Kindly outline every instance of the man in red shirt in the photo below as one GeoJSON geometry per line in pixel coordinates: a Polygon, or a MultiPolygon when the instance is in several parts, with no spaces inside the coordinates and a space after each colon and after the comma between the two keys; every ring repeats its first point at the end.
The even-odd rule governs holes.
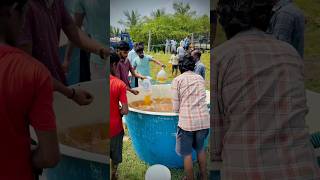
{"type": "Polygon", "coordinates": [[[115,77],[120,59],[116,53],[112,53],[110,56],[110,73],[111,71],[110,80],[110,110],[111,108],[110,115],[110,135],[111,139],[110,148],[110,153],[112,172],[112,180],[117,179],[117,169],[118,165],[122,162],[122,151],[124,131],[122,121],[122,116],[128,114],[128,108],[126,92],[127,88],[126,84],[121,80],[115,77]],[[121,108],[119,108],[119,101],[121,104],[121,108]]]}
{"type": "Polygon", "coordinates": [[[55,118],[52,106],[53,100],[53,88],[51,75],[45,66],[24,52],[13,47],[22,25],[25,6],[27,0],[1,0],[0,3],[0,95],[0,141],[3,145],[0,149],[0,157],[1,161],[0,168],[0,179],[19,180],[32,180],[36,178],[32,171],[39,169],[46,168],[55,166],[59,160],[59,150],[56,129],[55,118]],[[29,131],[29,125],[34,127],[38,140],[38,146],[33,150],[31,150],[31,141],[29,131]]]}

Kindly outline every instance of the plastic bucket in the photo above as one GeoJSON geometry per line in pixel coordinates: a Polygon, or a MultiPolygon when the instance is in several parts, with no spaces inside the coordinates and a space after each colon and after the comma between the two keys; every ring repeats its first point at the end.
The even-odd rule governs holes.
{"type": "MultiPolygon", "coordinates": [[[[106,96],[106,80],[104,79],[77,84],[71,87],[79,87],[89,91],[95,97],[93,103],[88,106],[80,106],[58,93],[55,93],[54,98],[54,108],[56,116],[57,126],[59,132],[69,128],[95,123],[106,123],[108,119],[106,110],[107,108],[107,102],[108,98],[106,96]]],[[[90,179],[99,180],[104,180],[109,179],[110,172],[109,159],[109,152],[106,152],[104,155],[86,151],[65,145],[60,144],[61,159],[58,165],[54,168],[46,170],[47,180],[68,180],[72,179],[83,180],[92,180],[90,179]]]]}
{"type": "MultiPolygon", "coordinates": [[[[176,135],[178,120],[178,114],[174,113],[152,112],[137,110],[139,109],[129,108],[129,113],[126,117],[126,122],[133,145],[135,151],[140,159],[151,165],[157,164],[161,164],[171,168],[179,168],[183,167],[183,159],[175,153],[175,149],[176,139],[176,135]]],[[[154,98],[158,97],[167,98],[171,96],[171,85],[152,85],[152,93],[154,98]]],[[[139,95],[135,96],[129,93],[127,94],[128,96],[129,103],[135,101],[142,100],[144,96],[144,92],[141,90],[139,95]]],[[[209,92],[207,92],[207,103],[209,104],[210,101],[209,92]]],[[[196,159],[195,152],[193,152],[193,159],[196,159]]]]}

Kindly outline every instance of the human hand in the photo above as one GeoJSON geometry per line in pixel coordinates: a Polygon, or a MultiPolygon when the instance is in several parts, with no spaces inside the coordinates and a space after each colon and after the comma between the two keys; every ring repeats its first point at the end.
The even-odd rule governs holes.
{"type": "Polygon", "coordinates": [[[166,68],[166,65],[162,64],[161,66],[162,68],[166,68]]]}
{"type": "Polygon", "coordinates": [[[106,60],[109,55],[110,55],[110,49],[108,48],[102,48],[99,50],[99,54],[101,58],[106,60]]]}
{"type": "Polygon", "coordinates": [[[138,95],[139,93],[139,91],[137,90],[131,90],[130,92],[135,95],[138,95]]]}
{"type": "Polygon", "coordinates": [[[74,89],[75,93],[74,92],[74,97],[70,98],[79,105],[81,106],[86,105],[87,105],[91,104],[94,98],[93,99],[93,95],[92,95],[88,92],[84,90],[80,89],[74,89]]]}

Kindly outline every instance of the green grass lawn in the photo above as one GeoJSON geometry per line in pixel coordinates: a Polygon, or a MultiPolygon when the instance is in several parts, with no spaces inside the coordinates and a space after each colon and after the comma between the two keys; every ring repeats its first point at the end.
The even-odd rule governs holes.
{"type": "MultiPolygon", "coordinates": [[[[163,54],[162,52],[160,53],[146,53],[148,52],[144,53],[152,56],[157,60],[158,60],[168,66],[166,68],[165,70],[169,78],[169,80],[172,80],[174,78],[171,74],[172,70],[171,69],[171,65],[169,64],[169,60],[171,56],[171,54],[163,54]]],[[[203,62],[206,68],[206,88],[209,89],[210,85],[210,54],[211,53],[207,52],[203,54],[202,53],[201,60],[203,62]]],[[[161,69],[161,67],[153,63],[151,63],[151,75],[153,79],[156,79],[157,74],[161,69]]]]}
{"type": "MultiPolygon", "coordinates": [[[[139,159],[134,150],[130,138],[128,138],[128,133],[126,130],[126,137],[123,146],[123,161],[120,165],[118,170],[119,174],[119,179],[122,180],[143,180],[146,172],[149,166],[145,163],[139,159]]],[[[184,177],[184,173],[183,169],[170,169],[171,175],[171,179],[174,180],[180,180],[184,177]]],[[[195,172],[198,172],[198,167],[196,163],[195,166],[195,172]]],[[[208,164],[209,162],[209,158],[207,158],[208,160],[208,164]]],[[[208,155],[209,157],[209,152],[208,155]]]]}

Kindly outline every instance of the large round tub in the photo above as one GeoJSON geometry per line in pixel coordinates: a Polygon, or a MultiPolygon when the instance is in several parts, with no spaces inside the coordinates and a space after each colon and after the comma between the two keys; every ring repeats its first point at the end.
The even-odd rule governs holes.
{"type": "MultiPolygon", "coordinates": [[[[139,110],[131,107],[129,109],[129,114],[125,118],[131,140],[132,139],[134,149],[140,159],[144,161],[149,165],[160,164],[164,165],[171,168],[179,168],[183,167],[183,159],[176,154],[175,149],[176,139],[176,135],[178,120],[178,114],[171,112],[166,113],[162,112],[151,112],[139,110]]],[[[171,85],[152,85],[152,98],[164,98],[173,97],[170,89],[171,85]]],[[[142,100],[145,94],[140,88],[136,88],[141,91],[138,96],[133,95],[130,93],[127,94],[129,103],[136,101],[142,100]]],[[[207,92],[207,103],[209,104],[210,101],[209,92],[207,92]]],[[[195,152],[193,152],[193,157],[195,161],[195,152]]]]}
{"type": "MultiPolygon", "coordinates": [[[[107,119],[108,121],[106,109],[107,103],[106,90],[107,92],[106,84],[106,80],[98,80],[96,81],[92,81],[75,85],[72,87],[78,87],[87,90],[93,94],[95,98],[92,104],[88,106],[79,106],[59,93],[55,93],[54,98],[54,108],[57,122],[58,134],[69,128],[98,123],[105,123],[108,127],[107,119]]],[[[60,148],[61,158],[59,163],[56,167],[45,171],[46,179],[49,180],[70,180],[74,179],[79,180],[104,180],[109,179],[110,174],[109,157],[108,147],[109,143],[107,145],[105,154],[97,153],[84,150],[61,143],[61,139],[59,139],[60,143],[60,148]]]]}

